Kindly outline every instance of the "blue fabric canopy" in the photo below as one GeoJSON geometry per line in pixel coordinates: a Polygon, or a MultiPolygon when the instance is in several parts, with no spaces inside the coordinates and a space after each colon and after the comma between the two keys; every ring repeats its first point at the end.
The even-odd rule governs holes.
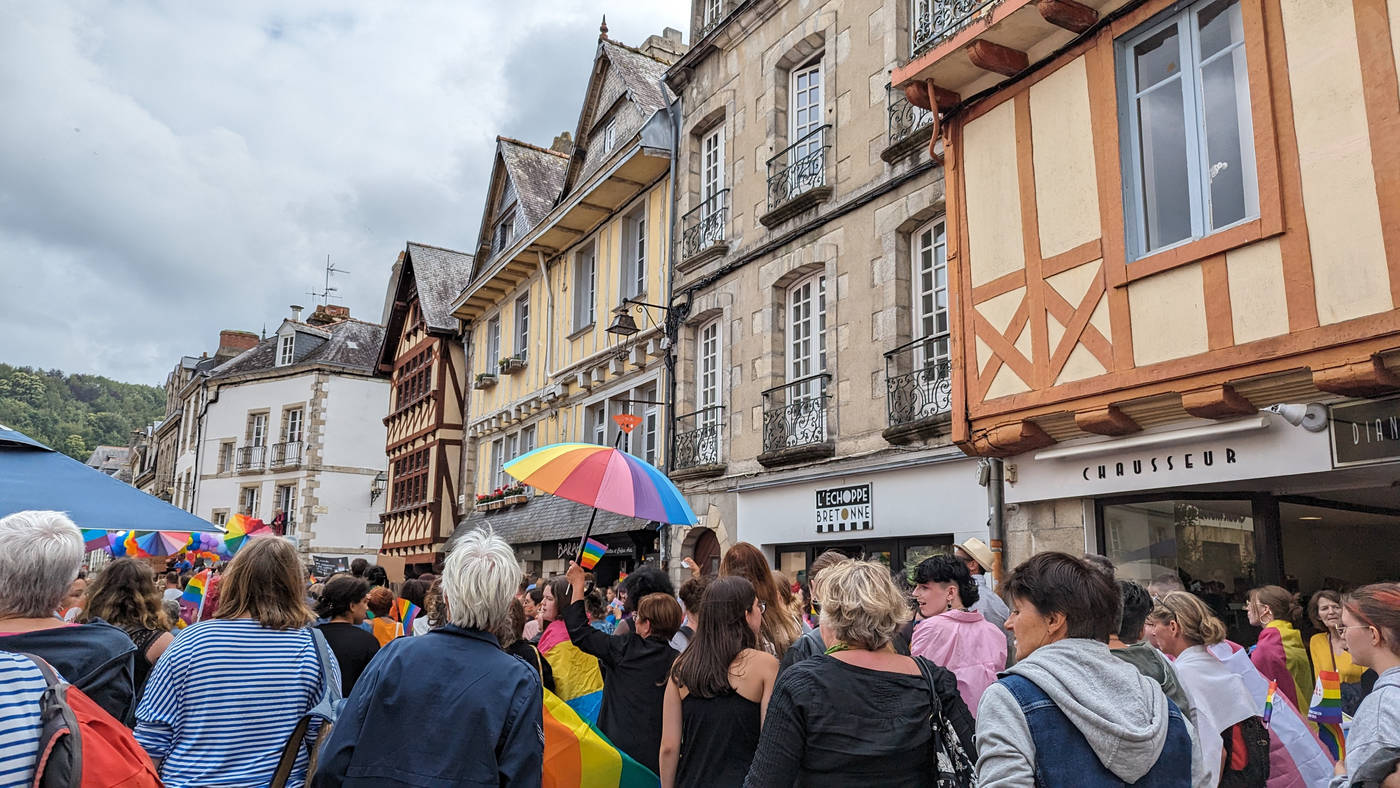
{"type": "Polygon", "coordinates": [[[0,425],[0,517],[24,510],[56,510],[66,512],[81,529],[127,530],[222,533],[219,527],[49,448],[18,432],[0,425]]]}

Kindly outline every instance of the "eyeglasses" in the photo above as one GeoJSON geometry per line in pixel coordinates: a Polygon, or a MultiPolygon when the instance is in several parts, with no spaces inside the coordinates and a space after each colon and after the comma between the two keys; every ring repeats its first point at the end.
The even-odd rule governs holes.
{"type": "Polygon", "coordinates": [[[1367,624],[1362,624],[1358,625],[1342,625],[1337,628],[1344,634],[1349,630],[1355,628],[1372,629],[1374,626],[1367,624]]]}
{"type": "Polygon", "coordinates": [[[758,601],[758,605],[761,612],[766,612],[767,607],[765,602],[761,601],[758,601]]]}

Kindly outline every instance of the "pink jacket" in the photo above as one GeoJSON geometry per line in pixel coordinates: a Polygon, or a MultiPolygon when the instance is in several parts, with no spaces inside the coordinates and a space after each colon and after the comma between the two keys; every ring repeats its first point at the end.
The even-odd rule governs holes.
{"type": "Polygon", "coordinates": [[[976,611],[949,610],[921,622],[914,629],[911,646],[911,655],[924,657],[953,672],[956,676],[959,692],[975,718],[982,693],[996,680],[998,672],[1005,669],[1007,664],[1007,640],[1002,632],[976,611]]]}

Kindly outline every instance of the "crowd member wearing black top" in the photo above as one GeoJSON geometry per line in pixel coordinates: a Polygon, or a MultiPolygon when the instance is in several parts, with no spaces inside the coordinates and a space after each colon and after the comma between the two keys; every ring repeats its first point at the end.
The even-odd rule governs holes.
{"type": "Polygon", "coordinates": [[[776,682],[745,785],[764,788],[801,785],[810,788],[869,785],[910,787],[931,785],[936,774],[930,718],[936,702],[968,755],[975,762],[974,721],[961,696],[953,673],[928,662],[895,653],[891,639],[912,613],[883,564],[851,560],[824,569],[813,592],[822,604],[820,623],[830,653],[812,656],[785,669],[776,682]],[[934,693],[922,673],[920,661],[933,675],[934,693]]]}
{"type": "Polygon", "coordinates": [[[358,626],[365,620],[370,584],[364,579],[346,574],[338,574],[326,582],[316,608],[317,616],[326,620],[318,627],[324,635],[341,670],[343,696],[348,698],[358,678],[380,648],[377,638],[358,626]]]}
{"type": "Polygon", "coordinates": [[[526,616],[523,604],[519,597],[511,600],[509,607],[509,615],[505,630],[497,635],[502,649],[522,659],[540,674],[544,690],[555,691],[553,673],[548,661],[544,659],[534,644],[522,637],[526,622],[526,616]]]}
{"type": "Polygon", "coordinates": [[[672,668],[665,695],[660,759],[662,788],[737,788],[742,785],[758,742],[761,725],[778,672],[778,659],[759,649],[759,634],[763,619],[763,608],[750,581],[741,577],[716,578],[692,607],[699,628],[672,668]]]}
{"type": "Polygon", "coordinates": [[[668,575],[657,567],[647,564],[628,575],[619,585],[617,593],[623,604],[623,617],[614,630],[614,634],[619,635],[630,634],[637,605],[642,598],[652,593],[662,593],[674,597],[675,589],[668,575]]]}
{"type": "Polygon", "coordinates": [[[659,754],[665,686],[677,653],[668,643],[681,624],[681,607],[672,594],[652,593],[637,599],[631,634],[608,635],[589,625],[584,606],[584,569],[572,561],[566,576],[571,586],[573,602],[564,610],[563,617],[571,641],[579,649],[598,658],[604,682],[598,727],[617,747],[654,772],[659,771],[659,754]]]}

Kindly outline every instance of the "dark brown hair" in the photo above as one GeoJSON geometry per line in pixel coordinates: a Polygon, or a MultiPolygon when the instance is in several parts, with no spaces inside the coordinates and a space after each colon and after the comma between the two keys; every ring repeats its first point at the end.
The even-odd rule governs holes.
{"type": "Polygon", "coordinates": [[[87,590],[87,598],[82,614],[83,622],[98,618],[122,629],[164,630],[170,626],[163,609],[163,595],[152,582],[149,568],[145,563],[131,558],[122,558],[108,564],[92,581],[87,590]]]}
{"type": "Polygon", "coordinates": [[[1077,557],[1061,552],[1046,552],[1035,555],[1015,568],[1005,582],[1007,596],[1030,602],[1043,617],[1059,612],[1066,617],[1066,637],[1091,639],[1106,643],[1110,634],[1118,631],[1121,617],[1120,591],[1114,581],[1100,569],[1077,557]]]}
{"type": "Polygon", "coordinates": [[[1319,610],[1320,601],[1327,599],[1341,606],[1342,595],[1338,592],[1328,589],[1322,589],[1312,595],[1307,606],[1307,615],[1309,620],[1319,632],[1328,632],[1330,628],[1321,620],[1319,610]]]}
{"type": "Polygon", "coordinates": [[[221,579],[219,602],[215,618],[224,619],[251,618],[265,628],[279,630],[299,629],[315,620],[304,601],[303,570],[293,545],[279,537],[253,538],[238,551],[221,579]]]}
{"type": "Polygon", "coordinates": [[[1252,589],[1248,593],[1247,598],[1268,608],[1273,618],[1285,620],[1296,626],[1301,625],[1303,617],[1303,610],[1298,604],[1293,594],[1286,589],[1276,585],[1266,585],[1252,589]]]}
{"type": "Polygon", "coordinates": [[[362,578],[342,573],[334,576],[325,582],[316,607],[318,617],[330,619],[347,614],[353,606],[364,600],[370,589],[369,583],[362,578]]]}
{"type": "Polygon", "coordinates": [[[686,613],[699,614],[699,610],[706,591],[716,578],[712,575],[703,575],[693,576],[682,583],[677,594],[683,606],[686,613]]]}
{"type": "Polygon", "coordinates": [[[697,609],[698,627],[686,648],[675,660],[670,675],[677,685],[699,698],[711,698],[726,694],[732,689],[729,679],[730,666],[743,650],[758,648],[757,636],[749,626],[746,617],[756,599],[752,584],[743,577],[723,577],[713,581],[705,591],[697,609]]]}
{"type": "Polygon", "coordinates": [[[638,604],[636,614],[639,621],[649,622],[651,626],[651,636],[668,640],[675,635],[681,625],[682,615],[679,602],[672,595],[663,593],[652,593],[643,597],[638,604]]]}
{"type": "Polygon", "coordinates": [[[572,602],[572,587],[569,580],[561,576],[547,580],[547,585],[554,599],[555,605],[555,615],[557,619],[562,620],[564,611],[572,602]]]}

